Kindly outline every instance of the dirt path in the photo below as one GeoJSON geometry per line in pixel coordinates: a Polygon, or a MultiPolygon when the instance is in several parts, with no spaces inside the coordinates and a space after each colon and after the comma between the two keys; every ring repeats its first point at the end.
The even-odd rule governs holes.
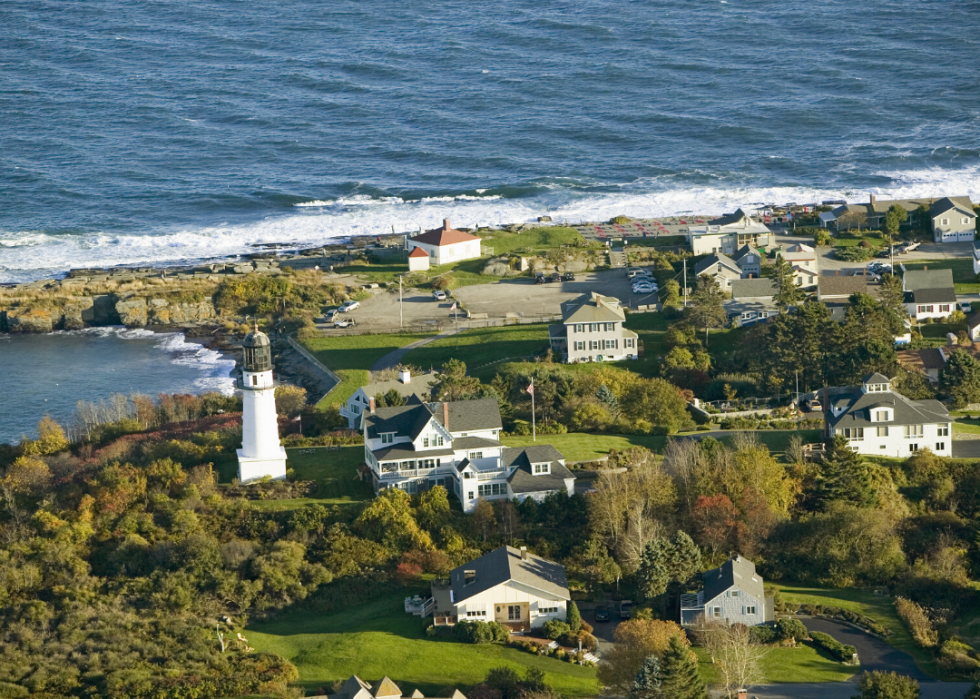
{"type": "Polygon", "coordinates": [[[446,331],[436,335],[416,341],[389,353],[374,362],[370,368],[371,372],[392,368],[398,365],[402,359],[409,351],[428,344],[436,340],[451,336],[466,329],[466,326],[457,331],[456,329],[446,331]]]}

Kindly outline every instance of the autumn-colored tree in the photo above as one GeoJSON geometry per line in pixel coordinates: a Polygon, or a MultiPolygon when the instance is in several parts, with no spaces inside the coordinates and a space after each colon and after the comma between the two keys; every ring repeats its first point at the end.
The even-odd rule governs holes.
{"type": "Polygon", "coordinates": [[[603,685],[611,688],[623,696],[629,695],[637,675],[647,658],[651,656],[662,657],[669,646],[672,638],[679,638],[684,645],[689,645],[684,631],[677,623],[670,621],[633,619],[619,624],[613,635],[615,645],[605,656],[598,669],[598,678],[603,685]]]}
{"type": "Polygon", "coordinates": [[[21,446],[21,453],[28,456],[35,455],[48,455],[57,453],[68,448],[69,442],[63,428],[50,417],[46,416],[38,422],[38,440],[32,440],[22,439],[21,446]]]}
{"type": "Polygon", "coordinates": [[[738,510],[727,495],[720,494],[712,496],[702,496],[698,498],[692,511],[692,523],[695,534],[700,544],[711,550],[713,555],[732,549],[735,542],[739,524],[738,519],[738,510]]]}

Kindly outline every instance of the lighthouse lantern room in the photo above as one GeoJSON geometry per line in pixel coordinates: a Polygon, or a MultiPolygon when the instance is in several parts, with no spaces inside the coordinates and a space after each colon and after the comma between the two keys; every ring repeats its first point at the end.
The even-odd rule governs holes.
{"type": "Polygon", "coordinates": [[[243,483],[267,477],[274,479],[286,479],[286,453],[280,442],[279,438],[272,367],[271,343],[267,335],[258,330],[257,324],[253,331],[247,335],[243,342],[243,356],[241,385],[243,396],[243,425],[242,446],[237,452],[239,463],[239,480],[243,483]]]}

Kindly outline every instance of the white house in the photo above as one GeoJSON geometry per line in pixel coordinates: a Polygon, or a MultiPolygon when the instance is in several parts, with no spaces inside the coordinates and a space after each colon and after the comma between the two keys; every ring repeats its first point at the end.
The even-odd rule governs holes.
{"type": "Polygon", "coordinates": [[[904,458],[918,450],[928,448],[938,455],[951,457],[951,417],[945,406],[937,400],[911,400],[892,390],[890,379],[876,372],[864,378],[861,386],[824,388],[821,401],[824,411],[824,432],[827,439],[836,434],[844,436],[853,450],[862,454],[904,458]]]}
{"type": "Polygon", "coordinates": [[[416,248],[422,249],[431,258],[431,264],[440,265],[470,259],[479,258],[481,254],[481,238],[455,229],[451,228],[449,219],[444,219],[442,228],[433,229],[406,239],[406,246],[409,252],[411,262],[411,255],[416,248]]]}
{"type": "MultiPolygon", "coordinates": [[[[402,699],[404,693],[387,675],[372,685],[353,674],[340,688],[335,694],[326,695],[327,699],[402,699]]],[[[446,699],[467,699],[457,688],[450,693],[445,691],[446,699]]],[[[416,688],[411,694],[403,699],[425,699],[427,698],[416,688]]]]}
{"type": "Polygon", "coordinates": [[[543,626],[546,621],[555,620],[565,621],[570,597],[565,569],[559,564],[529,553],[525,546],[518,549],[508,546],[503,546],[453,570],[448,581],[435,581],[432,585],[432,597],[423,605],[423,617],[431,613],[437,625],[453,624],[467,620],[500,622],[514,631],[525,631],[543,626]]]}
{"type": "Polygon", "coordinates": [[[793,266],[798,266],[805,269],[814,270],[818,270],[817,259],[814,248],[803,244],[796,244],[784,249],[780,249],[777,253],[793,266]]]}
{"type": "Polygon", "coordinates": [[[617,298],[593,293],[563,305],[563,322],[549,326],[549,338],[552,350],[568,363],[633,359],[638,358],[638,335],[624,327],[626,316],[617,298]]]}
{"type": "Polygon", "coordinates": [[[754,563],[736,554],[718,568],[702,573],[703,589],[696,594],[685,594],[681,596],[681,626],[695,626],[702,620],[731,624],[739,623],[748,626],[760,625],[774,619],[773,599],[765,597],[763,577],[756,572],[754,563]]]}
{"type": "Polygon", "coordinates": [[[502,425],[497,401],[493,398],[428,404],[413,394],[405,406],[376,409],[374,397],[369,397],[368,411],[362,414],[365,459],[376,493],[393,486],[414,494],[439,484],[456,495],[467,513],[474,511],[479,499],[514,499],[521,501],[530,498],[540,501],[556,491],[574,495],[574,475],[566,468],[564,457],[550,444],[516,448],[504,447],[499,441],[502,425]]]}
{"type": "Polygon", "coordinates": [[[715,253],[734,254],[745,245],[755,248],[773,246],[775,242],[773,234],[764,224],[753,219],[741,209],[732,214],[726,214],[720,218],[709,221],[706,226],[688,227],[688,240],[695,255],[715,253]]]}
{"type": "Polygon", "coordinates": [[[907,270],[902,277],[903,290],[905,294],[904,300],[909,316],[919,321],[929,318],[944,318],[957,309],[957,302],[951,269],[939,269],[907,270]]]}
{"type": "Polygon", "coordinates": [[[437,384],[436,373],[432,372],[413,377],[408,369],[401,369],[397,380],[380,381],[358,388],[339,409],[340,416],[347,418],[349,429],[360,429],[363,412],[369,412],[370,399],[394,390],[405,399],[415,396],[424,402],[431,399],[432,388],[437,384]]]}
{"type": "Polygon", "coordinates": [[[430,257],[424,248],[420,246],[416,246],[408,255],[408,266],[410,272],[421,271],[427,271],[430,266],[430,257]]]}

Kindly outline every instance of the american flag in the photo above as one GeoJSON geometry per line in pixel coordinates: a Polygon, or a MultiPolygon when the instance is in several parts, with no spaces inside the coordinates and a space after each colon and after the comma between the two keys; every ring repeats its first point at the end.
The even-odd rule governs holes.
{"type": "Polygon", "coordinates": [[[455,311],[457,307],[457,303],[455,301],[451,306],[449,310],[451,311],[455,311]]]}
{"type": "Polygon", "coordinates": [[[527,390],[528,393],[533,395],[534,394],[534,390],[533,381],[526,390],[527,390]]]}

